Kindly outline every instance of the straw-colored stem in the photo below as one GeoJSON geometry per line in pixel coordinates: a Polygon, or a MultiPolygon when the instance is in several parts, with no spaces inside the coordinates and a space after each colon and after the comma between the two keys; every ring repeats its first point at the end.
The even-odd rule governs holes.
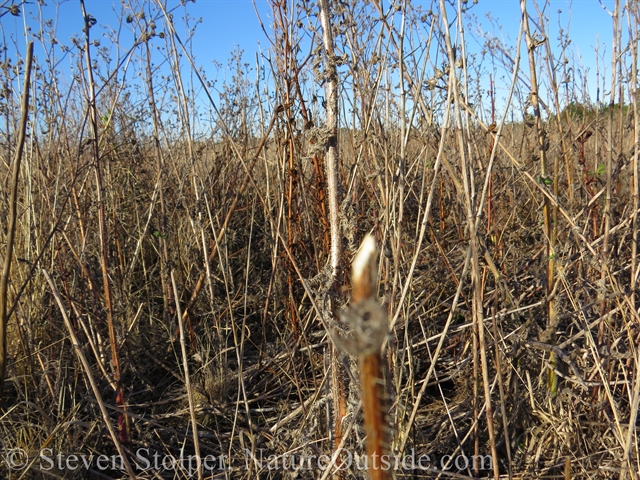
{"type": "Polygon", "coordinates": [[[33,41],[28,44],[23,93],[21,108],[20,128],[11,177],[11,190],[9,202],[9,222],[7,226],[7,246],[4,257],[4,261],[0,283],[0,398],[5,375],[7,350],[6,336],[8,319],[7,310],[7,298],[10,270],[16,231],[17,215],[17,200],[18,180],[26,134],[27,121],[29,113],[29,101],[30,79],[33,54],[33,41]]]}

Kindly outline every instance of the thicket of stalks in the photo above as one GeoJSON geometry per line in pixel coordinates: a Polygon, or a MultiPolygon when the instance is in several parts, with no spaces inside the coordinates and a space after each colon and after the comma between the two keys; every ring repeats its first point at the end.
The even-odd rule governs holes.
{"type": "MultiPolygon", "coordinates": [[[[598,65],[599,98],[589,97],[586,71],[573,54],[568,31],[548,37],[555,13],[547,3],[523,2],[520,35],[512,45],[481,32],[471,3],[440,0],[419,8],[408,1],[327,2],[335,55],[327,57],[317,2],[271,2],[271,19],[262,18],[270,47],[254,60],[235,52],[227,69],[229,80],[215,83],[193,59],[191,47],[205,35],[187,15],[190,6],[135,1],[122,9],[119,30],[106,29],[87,12],[74,40],[63,46],[42,8],[4,6],[0,16],[40,14],[40,29],[24,32],[35,44],[27,133],[18,180],[17,219],[7,296],[7,358],[0,417],[2,478],[111,478],[133,474],[141,478],[364,478],[369,474],[353,459],[365,453],[355,361],[335,351],[325,327],[334,327],[351,294],[347,269],[363,236],[371,231],[380,249],[378,295],[390,320],[384,354],[389,453],[398,457],[430,455],[429,470],[400,465],[392,474],[401,478],[638,478],[639,329],[638,304],[638,38],[640,11],[637,2],[614,2],[610,63],[598,65]],[[67,469],[64,461],[71,455],[124,455],[122,468],[67,469]],[[188,470],[188,464],[153,466],[153,456],[214,455],[213,469],[188,470]],[[339,116],[337,144],[326,126],[328,84],[338,87],[339,116]],[[329,148],[337,147],[336,190],[328,189],[326,159],[329,148]],[[20,447],[25,469],[13,470],[7,455],[20,447]],[[479,54],[466,51],[475,41],[485,45],[479,54]],[[326,454],[332,467],[318,468],[319,456],[326,454]],[[141,447],[152,466],[135,461],[141,447]],[[331,227],[338,228],[340,245],[332,244],[331,227]],[[329,199],[337,201],[337,217],[332,219],[329,199]],[[333,63],[338,77],[326,78],[333,63]],[[338,269],[329,261],[337,251],[338,269]]],[[[25,63],[11,43],[2,47],[0,218],[9,218],[11,175],[16,156],[25,63]]],[[[3,220],[0,244],[4,263],[10,231],[3,220]]]]}

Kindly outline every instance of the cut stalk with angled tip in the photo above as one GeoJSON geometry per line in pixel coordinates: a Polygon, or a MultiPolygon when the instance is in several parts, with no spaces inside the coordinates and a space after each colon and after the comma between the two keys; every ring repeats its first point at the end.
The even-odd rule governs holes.
{"type": "Polygon", "coordinates": [[[367,235],[363,241],[361,247],[352,264],[353,305],[344,318],[352,333],[353,340],[347,348],[349,352],[358,357],[359,371],[362,395],[363,412],[366,434],[367,464],[371,480],[385,480],[391,478],[390,466],[388,461],[388,447],[385,402],[384,378],[382,374],[380,353],[388,331],[388,318],[376,298],[377,286],[377,248],[373,235],[367,235]]]}

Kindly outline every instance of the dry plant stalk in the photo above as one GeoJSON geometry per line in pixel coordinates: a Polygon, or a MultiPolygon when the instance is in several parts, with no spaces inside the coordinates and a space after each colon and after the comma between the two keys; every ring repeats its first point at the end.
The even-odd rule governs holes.
{"type": "MultiPolygon", "coordinates": [[[[323,43],[325,56],[326,82],[325,86],[326,100],[326,127],[328,134],[326,143],[325,158],[327,201],[329,208],[330,248],[331,288],[335,289],[341,276],[342,242],[339,217],[338,180],[338,76],[335,56],[330,7],[328,0],[321,0],[319,4],[323,43]]],[[[344,419],[347,413],[346,396],[346,386],[344,370],[338,360],[337,352],[333,351],[331,368],[334,428],[333,448],[335,452],[341,443],[343,435],[342,427],[344,419]]],[[[335,478],[344,478],[340,469],[335,478]]]]}
{"type": "MultiPolygon", "coordinates": [[[[185,336],[185,331],[183,319],[181,314],[179,302],[176,305],[179,329],[179,335],[183,367],[184,371],[185,387],[187,393],[192,431],[194,448],[197,457],[200,458],[200,450],[199,441],[194,398],[189,371],[188,357],[185,336]]],[[[175,298],[179,298],[174,273],[172,270],[170,273],[171,284],[175,298]]],[[[201,480],[203,477],[202,463],[197,462],[197,478],[201,480]]]]}
{"type": "MultiPolygon", "coordinates": [[[[103,179],[103,160],[99,144],[100,134],[98,123],[99,118],[92,59],[90,52],[90,29],[93,25],[95,20],[86,12],[84,0],[80,0],[80,4],[85,24],[84,32],[85,36],[85,54],[88,94],[87,100],[92,138],[92,152],[94,163],[96,200],[98,207],[98,230],[101,272],[102,272],[104,304],[106,312],[106,320],[110,344],[113,373],[113,383],[117,385],[116,396],[117,407],[126,408],[126,403],[121,383],[121,373],[120,360],[118,354],[118,342],[116,333],[112,286],[110,277],[109,234],[107,227],[107,217],[105,203],[105,191],[103,179]]],[[[118,422],[120,441],[126,444],[128,442],[129,432],[128,418],[119,413],[118,422]]]]}
{"type": "Polygon", "coordinates": [[[327,198],[329,206],[329,217],[331,244],[330,249],[330,262],[333,280],[337,279],[340,271],[342,251],[341,247],[342,241],[340,229],[339,212],[338,183],[338,76],[334,48],[333,34],[331,28],[331,13],[327,0],[320,0],[320,15],[325,53],[326,82],[325,87],[327,108],[326,123],[328,134],[325,160],[327,191],[327,198]]]}
{"type": "Polygon", "coordinates": [[[67,328],[72,346],[82,366],[84,373],[93,393],[102,415],[105,426],[122,462],[122,465],[130,478],[135,479],[136,475],[130,462],[120,437],[112,425],[110,416],[100,390],[99,385],[93,375],[91,366],[84,353],[79,339],[75,332],[74,328],[68,315],[58,290],[50,275],[46,270],[41,270],[48,284],[67,328]]]}
{"type": "Polygon", "coordinates": [[[2,273],[0,280],[0,398],[5,376],[6,364],[6,335],[8,319],[7,310],[7,294],[13,248],[16,233],[17,211],[17,200],[18,180],[26,134],[26,130],[29,108],[29,101],[30,79],[33,54],[33,40],[28,44],[23,93],[21,104],[21,115],[19,135],[13,163],[9,204],[9,223],[7,227],[7,247],[4,258],[2,273]]]}
{"type": "MultiPolygon", "coordinates": [[[[521,1],[521,6],[527,45],[531,79],[531,86],[530,101],[534,112],[537,149],[540,163],[540,172],[542,183],[549,182],[548,176],[547,159],[548,141],[541,114],[540,106],[535,54],[535,49],[541,45],[541,40],[536,39],[530,32],[529,20],[525,1],[521,1]]],[[[547,331],[551,341],[555,341],[553,337],[558,321],[555,302],[551,295],[555,281],[555,243],[557,235],[557,205],[553,205],[545,195],[543,210],[544,224],[545,224],[547,268],[546,276],[548,297],[547,306],[548,319],[547,324],[547,331]]],[[[556,397],[558,387],[556,374],[554,369],[557,365],[556,355],[552,352],[549,359],[548,382],[548,388],[551,395],[556,397]]],[[[554,172],[555,181],[557,184],[557,172],[554,172]]]]}
{"type": "Polygon", "coordinates": [[[358,358],[359,372],[361,386],[364,422],[367,435],[366,442],[368,471],[372,480],[384,480],[390,478],[390,470],[388,465],[382,466],[382,458],[388,454],[388,447],[385,406],[385,391],[381,365],[381,349],[387,335],[388,319],[376,297],[377,285],[377,250],[374,237],[369,233],[364,239],[352,265],[353,305],[343,316],[343,322],[348,325],[351,334],[349,338],[339,341],[340,347],[358,358]]]}

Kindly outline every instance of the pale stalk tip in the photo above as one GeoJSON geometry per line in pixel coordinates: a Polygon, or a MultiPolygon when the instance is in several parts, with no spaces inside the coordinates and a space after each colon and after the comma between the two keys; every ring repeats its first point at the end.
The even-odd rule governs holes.
{"type": "Polygon", "coordinates": [[[376,241],[373,235],[367,234],[364,238],[358,251],[352,263],[352,272],[353,278],[362,278],[368,267],[375,264],[377,253],[376,241]]]}

